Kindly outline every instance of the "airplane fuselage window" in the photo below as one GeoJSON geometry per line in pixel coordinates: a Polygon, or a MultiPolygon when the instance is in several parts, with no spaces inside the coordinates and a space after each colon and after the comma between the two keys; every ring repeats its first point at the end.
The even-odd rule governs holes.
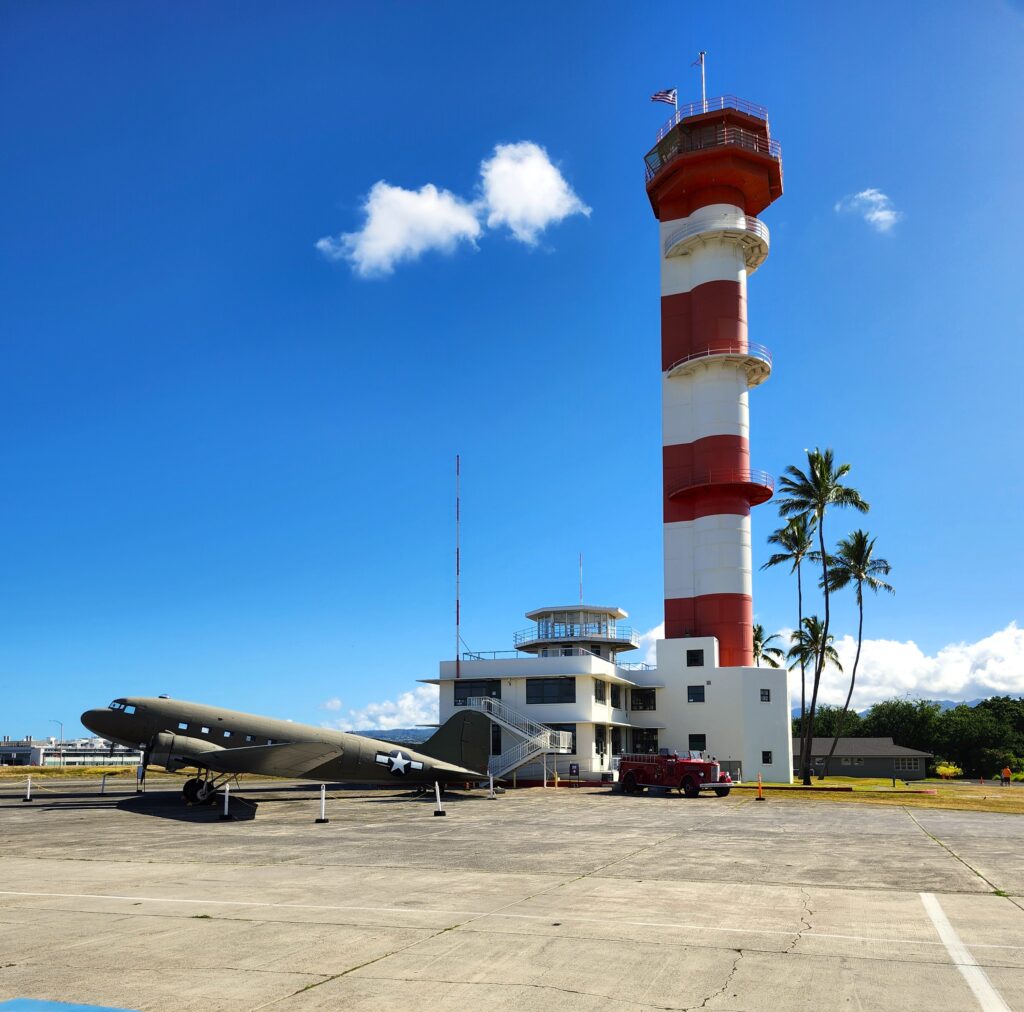
{"type": "Polygon", "coordinates": [[[224,730],[223,733],[223,737],[225,738],[229,738],[232,736],[232,732],[229,730],[224,730]]]}
{"type": "Polygon", "coordinates": [[[177,726],[179,730],[187,730],[189,725],[185,722],[179,722],[177,726]]]}
{"type": "Polygon", "coordinates": [[[205,726],[203,726],[200,733],[205,734],[209,734],[210,732],[210,728],[205,726]]]}
{"type": "Polygon", "coordinates": [[[245,741],[246,743],[250,743],[254,742],[255,739],[253,735],[246,735],[245,737],[245,741]]]}

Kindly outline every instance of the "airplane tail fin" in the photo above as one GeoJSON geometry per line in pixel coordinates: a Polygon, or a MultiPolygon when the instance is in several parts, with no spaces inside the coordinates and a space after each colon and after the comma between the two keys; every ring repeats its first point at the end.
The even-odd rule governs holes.
{"type": "Polygon", "coordinates": [[[491,743],[490,721],[483,713],[467,710],[455,714],[426,741],[417,747],[418,751],[440,761],[467,769],[486,777],[491,743]]]}

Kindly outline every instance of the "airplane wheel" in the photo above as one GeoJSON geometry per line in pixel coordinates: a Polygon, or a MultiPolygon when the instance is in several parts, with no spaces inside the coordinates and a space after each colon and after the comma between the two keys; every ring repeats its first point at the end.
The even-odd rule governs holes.
{"type": "Polygon", "coordinates": [[[195,803],[200,804],[206,804],[211,803],[211,799],[215,796],[215,789],[205,781],[198,781],[197,786],[195,803]]]}
{"type": "Polygon", "coordinates": [[[184,783],[182,792],[185,802],[193,805],[198,803],[199,790],[203,782],[197,778],[193,778],[184,783]]]}

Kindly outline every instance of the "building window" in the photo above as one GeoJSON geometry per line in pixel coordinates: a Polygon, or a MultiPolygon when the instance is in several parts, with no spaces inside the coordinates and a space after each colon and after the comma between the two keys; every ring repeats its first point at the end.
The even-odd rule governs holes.
{"type": "Polygon", "coordinates": [[[630,695],[630,709],[636,711],[645,710],[652,711],[656,709],[656,691],[653,689],[646,689],[632,688],[630,695]]]}
{"type": "MultiPolygon", "coordinates": [[[[862,766],[863,764],[863,758],[861,757],[856,757],[854,761],[855,765],[862,766]]],[[[817,761],[821,762],[824,760],[819,760],[817,761]]]]}
{"type": "Polygon", "coordinates": [[[771,765],[773,762],[773,755],[772,751],[762,751],[762,761],[761,759],[763,765],[771,765]]]}
{"type": "Polygon", "coordinates": [[[771,703],[771,689],[762,688],[760,691],[760,701],[763,703],[771,703]]]}
{"type": "Polygon", "coordinates": [[[618,727],[613,727],[611,733],[611,745],[612,755],[616,756],[621,755],[623,751],[622,740],[622,729],[618,727]]]}
{"type": "Polygon", "coordinates": [[[851,765],[851,757],[841,757],[841,764],[845,766],[851,765]]]}
{"type": "Polygon", "coordinates": [[[632,730],[633,748],[634,753],[647,754],[658,754],[658,733],[656,729],[649,729],[635,728],[632,730]]]}
{"type": "Polygon", "coordinates": [[[686,652],[686,667],[704,667],[704,649],[688,649],[686,652]]]}
{"type": "Polygon", "coordinates": [[[576,729],[577,725],[574,723],[549,723],[544,725],[554,731],[566,732],[570,733],[572,737],[571,744],[571,754],[576,755],[576,729]]]}
{"type": "Polygon", "coordinates": [[[471,680],[465,680],[459,679],[454,682],[454,706],[466,706],[468,698],[477,697],[487,697],[501,699],[501,679],[471,680]]]}
{"type": "Polygon", "coordinates": [[[177,726],[179,730],[187,730],[188,726],[187,722],[179,722],[177,726]]]}
{"type": "Polygon", "coordinates": [[[705,685],[687,685],[687,703],[701,703],[705,702],[705,685]]]}
{"type": "Polygon", "coordinates": [[[688,737],[688,749],[692,752],[702,752],[706,751],[706,734],[690,734],[688,737]]]}
{"type": "Polygon", "coordinates": [[[596,702],[604,703],[607,699],[607,684],[602,680],[595,680],[594,687],[594,696],[596,702]]]}
{"type": "Polygon", "coordinates": [[[557,677],[555,678],[536,678],[527,680],[526,689],[526,703],[534,704],[575,703],[576,699],[575,677],[557,677]]]}
{"type": "Polygon", "coordinates": [[[611,691],[610,695],[611,699],[611,706],[614,708],[621,708],[621,697],[622,691],[620,685],[613,683],[611,686],[611,691]]]}
{"type": "Polygon", "coordinates": [[[901,757],[894,759],[894,770],[899,771],[918,771],[920,768],[920,757],[901,757]]]}
{"type": "Polygon", "coordinates": [[[604,756],[607,751],[607,728],[603,725],[596,725],[595,730],[595,751],[600,756],[604,756]]]}
{"type": "Polygon", "coordinates": [[[499,725],[492,722],[491,725],[491,748],[490,746],[491,755],[501,755],[501,729],[499,725]]]}

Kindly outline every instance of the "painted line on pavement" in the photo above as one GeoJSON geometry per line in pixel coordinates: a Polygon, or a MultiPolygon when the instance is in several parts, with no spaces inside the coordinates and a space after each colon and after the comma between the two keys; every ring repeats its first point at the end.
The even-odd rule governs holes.
{"type": "Polygon", "coordinates": [[[919,893],[920,897],[926,911],[953,961],[977,999],[982,1012],[1011,1012],[1010,1008],[995,989],[984,970],[962,941],[943,910],[937,897],[930,893],[919,893]]]}
{"type": "MultiPolygon", "coordinates": [[[[549,921],[555,916],[567,921],[606,924],[607,918],[593,917],[556,913],[535,914],[488,911],[419,907],[345,905],[323,905],[262,901],[227,900],[207,898],[157,897],[130,895],[93,894],[0,890],[0,896],[67,899],[122,901],[135,903],[194,904],[214,906],[308,910],[338,912],[366,912],[378,914],[430,914],[461,918],[465,917],[482,918],[489,917],[535,921],[549,921]]],[[[743,934],[791,936],[799,932],[799,928],[785,929],[716,926],[698,923],[624,919],[616,922],[627,926],[743,934]]],[[[945,941],[883,937],[806,930],[802,932],[802,940],[824,939],[873,943],[947,947],[945,941]]],[[[981,943],[974,948],[1024,951],[1024,945],[981,943]]]]}

